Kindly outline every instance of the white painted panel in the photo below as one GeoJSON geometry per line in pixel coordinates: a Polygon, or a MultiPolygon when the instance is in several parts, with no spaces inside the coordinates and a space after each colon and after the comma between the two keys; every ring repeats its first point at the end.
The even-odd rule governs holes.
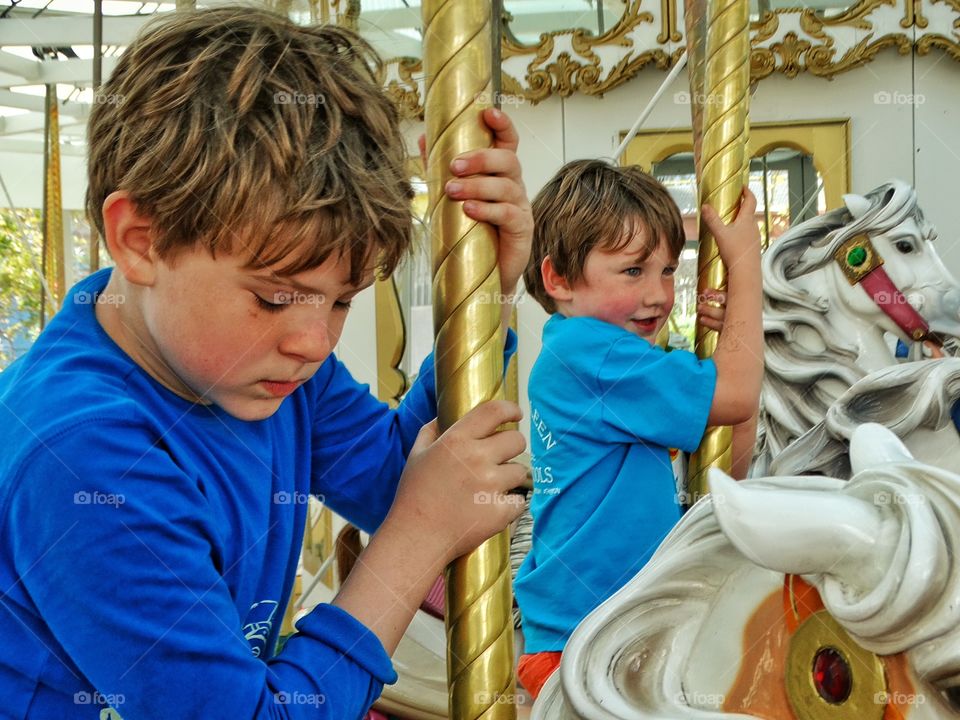
{"type": "Polygon", "coordinates": [[[940,238],[937,242],[938,252],[955,277],[960,278],[960,184],[960,93],[960,64],[940,52],[929,56],[916,58],[915,70],[916,130],[916,185],[921,206],[927,217],[938,227],[940,238]]]}
{"type": "MultiPolygon", "coordinates": [[[[41,208],[43,203],[43,160],[41,154],[0,152],[0,172],[12,197],[14,206],[20,208],[41,208]]],[[[62,196],[64,209],[83,209],[86,189],[86,163],[84,157],[63,155],[61,159],[62,196]]],[[[0,197],[0,205],[7,206],[6,197],[0,197]]]]}

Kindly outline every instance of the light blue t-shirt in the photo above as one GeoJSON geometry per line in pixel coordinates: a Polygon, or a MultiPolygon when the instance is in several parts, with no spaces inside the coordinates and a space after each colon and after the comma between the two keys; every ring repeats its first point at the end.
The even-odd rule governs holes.
{"type": "Polygon", "coordinates": [[[702,439],[714,393],[717,372],[713,360],[701,360],[687,351],[666,352],[617,326],[589,317],[566,318],[556,313],[544,327],[542,348],[530,374],[531,442],[534,488],[531,509],[534,519],[532,549],[518,572],[514,588],[522,615],[526,653],[561,651],[573,630],[583,618],[632,578],[648,561],[659,544],[681,517],[668,447],[693,452],[702,439]]]}

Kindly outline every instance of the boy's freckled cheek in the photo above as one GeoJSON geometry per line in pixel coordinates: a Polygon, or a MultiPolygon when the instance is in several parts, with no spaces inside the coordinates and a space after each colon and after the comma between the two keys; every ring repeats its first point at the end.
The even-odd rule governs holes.
{"type": "Polygon", "coordinates": [[[632,315],[637,307],[637,303],[634,298],[613,296],[604,302],[604,308],[606,312],[613,316],[632,315]]]}

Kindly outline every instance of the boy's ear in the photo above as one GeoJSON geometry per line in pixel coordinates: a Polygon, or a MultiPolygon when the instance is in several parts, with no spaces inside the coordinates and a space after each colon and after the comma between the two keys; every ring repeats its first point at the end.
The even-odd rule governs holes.
{"type": "Polygon", "coordinates": [[[105,236],[104,241],[116,266],[128,281],[138,285],[151,286],[154,281],[158,258],[153,248],[153,237],[152,224],[149,217],[140,214],[135,203],[126,191],[116,191],[106,196],[102,208],[105,236]]]}
{"type": "Polygon", "coordinates": [[[572,292],[568,281],[561,275],[557,272],[549,255],[543,259],[541,266],[541,274],[545,290],[549,296],[555,300],[564,301],[572,299],[572,292]]]}

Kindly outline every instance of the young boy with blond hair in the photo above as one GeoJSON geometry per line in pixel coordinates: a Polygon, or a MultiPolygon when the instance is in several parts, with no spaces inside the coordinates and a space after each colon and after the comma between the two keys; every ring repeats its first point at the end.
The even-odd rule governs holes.
{"type": "MultiPolygon", "coordinates": [[[[567,163],[534,199],[534,245],[524,278],[528,291],[551,315],[544,328],[542,349],[532,369],[528,387],[531,409],[531,449],[534,480],[532,548],[516,576],[515,590],[522,617],[525,645],[517,677],[534,697],[558,665],[565,642],[582,619],[636,575],[681,516],[668,448],[695,451],[707,425],[747,424],[757,411],[762,373],[762,344],[759,234],[754,218],[755,200],[747,189],[736,221],[725,226],[709,206],[702,210],[729,273],[725,313],[704,303],[698,309],[706,325],[722,332],[713,359],[701,360],[686,351],[665,352],[654,343],[674,305],[674,275],[685,240],[680,212],[663,185],[636,167],[621,168],[597,159],[567,163]]],[[[704,300],[723,300],[723,295],[712,290],[704,300]]]]}
{"type": "MultiPolygon", "coordinates": [[[[223,7],[168,15],[129,46],[100,94],[116,101],[95,106],[89,120],[88,210],[116,265],[79,282],[30,351],[0,376],[0,621],[0,716],[12,718],[272,718],[361,717],[395,675],[389,657],[431,584],[447,563],[505,527],[521,510],[516,501],[475,505],[475,492],[502,494],[523,482],[524,469],[508,462],[525,448],[521,434],[495,430],[520,415],[513,402],[482,404],[438,438],[433,361],[427,358],[409,395],[395,412],[374,399],[333,356],[352,297],[395,266],[411,242],[411,196],[397,114],[377,83],[379,60],[359,35],[333,27],[300,27],[262,9],[223,7]],[[299,622],[296,634],[276,653],[280,621],[292,589],[310,493],[374,536],[331,604],[320,605],[299,622]]],[[[470,217],[498,225],[503,294],[512,294],[528,258],[532,222],[520,175],[513,125],[501,112],[483,112],[496,147],[465,154],[453,162],[458,184],[446,189],[470,217]]]]}

